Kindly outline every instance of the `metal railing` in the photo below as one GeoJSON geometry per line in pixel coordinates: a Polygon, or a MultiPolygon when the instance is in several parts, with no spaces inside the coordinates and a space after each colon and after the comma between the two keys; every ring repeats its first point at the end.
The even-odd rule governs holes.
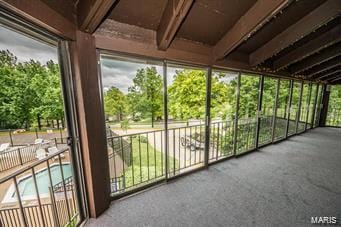
{"type": "Polygon", "coordinates": [[[56,184],[49,188],[50,197],[52,202],[51,205],[51,209],[53,214],[53,219],[55,226],[64,226],[69,224],[72,225],[76,220],[78,213],[77,214],[76,197],[76,192],[74,187],[73,178],[71,175],[70,177],[66,178],[62,181],[56,184]]]}
{"type": "Polygon", "coordinates": [[[307,123],[308,109],[302,105],[301,111],[295,106],[290,108],[286,105],[282,105],[277,108],[271,107],[264,107],[260,114],[247,118],[242,118],[231,120],[217,120],[211,119],[208,126],[202,121],[181,127],[169,126],[168,130],[160,129],[151,129],[147,131],[130,134],[120,135],[116,134],[109,128],[107,132],[108,137],[107,139],[110,173],[111,192],[113,197],[122,193],[132,191],[162,180],[174,177],[193,170],[199,169],[210,163],[213,163],[222,159],[240,155],[258,148],[259,147],[287,138],[289,136],[306,130],[307,123]],[[210,138],[207,143],[204,138],[210,138]],[[209,130],[208,134],[205,130],[209,130]]]}
{"type": "Polygon", "coordinates": [[[326,125],[328,126],[332,126],[341,127],[341,108],[333,108],[329,107],[328,109],[326,121],[326,125]]]}
{"type": "Polygon", "coordinates": [[[259,146],[260,146],[271,143],[272,141],[272,132],[274,116],[270,115],[260,116],[260,124],[259,141],[258,139],[259,146]]]}
{"type": "Polygon", "coordinates": [[[210,138],[209,157],[209,161],[212,162],[216,161],[222,158],[232,156],[234,153],[234,121],[223,121],[221,122],[215,122],[211,123],[210,132],[210,138]]]}
{"type": "Polygon", "coordinates": [[[0,205],[0,226],[74,226],[78,221],[78,208],[76,205],[76,195],[72,175],[71,171],[68,174],[72,176],[67,177],[67,171],[63,166],[71,164],[68,162],[62,162],[68,155],[68,148],[65,148],[41,160],[35,162],[5,177],[0,180],[0,186],[2,189],[6,188],[7,192],[3,200],[0,205]],[[30,195],[25,195],[26,189],[32,190],[30,195]],[[31,187],[26,185],[31,183],[31,187]],[[22,184],[26,184],[24,188],[22,184]],[[45,178],[42,178],[44,173],[45,178]],[[58,182],[54,182],[58,179],[58,182]]]}
{"type": "Polygon", "coordinates": [[[236,154],[241,154],[248,151],[256,148],[256,132],[257,122],[256,118],[249,118],[245,119],[239,119],[238,122],[237,138],[236,147],[236,154]]]}
{"type": "MultiPolygon", "coordinates": [[[[43,217],[39,215],[37,215],[40,211],[39,207],[35,205],[23,207],[22,211],[25,215],[28,226],[39,226],[41,225],[39,224],[44,222],[45,226],[54,226],[53,219],[52,208],[52,204],[42,204],[41,206],[43,214],[43,217]]],[[[19,208],[8,208],[6,209],[0,209],[0,220],[1,226],[5,227],[9,227],[22,226],[22,224],[20,214],[21,212],[19,208]]]]}
{"type": "MultiPolygon", "coordinates": [[[[235,144],[234,121],[213,121],[210,125],[210,141],[208,145],[208,154],[205,153],[205,124],[201,124],[184,127],[171,128],[167,130],[159,130],[123,135],[117,135],[107,138],[112,195],[123,193],[166,178],[170,178],[203,167],[206,154],[210,164],[224,158],[240,154],[256,148],[256,137],[257,119],[247,119],[239,120],[237,131],[237,139],[235,144]]],[[[263,144],[271,142],[272,129],[272,116],[262,117],[260,133],[261,143],[263,144]]]]}
{"type": "Polygon", "coordinates": [[[112,193],[121,192],[136,186],[144,184],[165,176],[165,168],[164,161],[165,163],[164,153],[165,147],[163,130],[157,130],[148,132],[131,134],[122,136],[116,136],[107,138],[107,142],[109,147],[109,160],[112,193]]]}
{"type": "Polygon", "coordinates": [[[22,147],[15,148],[11,148],[7,151],[1,152],[0,155],[0,172],[8,170],[18,166],[20,166],[33,161],[37,159],[36,156],[36,150],[40,148],[45,148],[50,145],[46,144],[32,144],[34,145],[29,145],[22,147]]]}

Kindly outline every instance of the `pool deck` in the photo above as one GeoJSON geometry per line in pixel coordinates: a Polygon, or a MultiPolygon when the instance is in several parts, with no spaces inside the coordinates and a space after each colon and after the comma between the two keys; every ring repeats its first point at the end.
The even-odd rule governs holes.
{"type": "MultiPolygon", "coordinates": [[[[3,202],[4,199],[8,190],[11,186],[13,184],[13,180],[8,180],[0,185],[0,209],[3,208],[7,208],[16,207],[18,203],[9,203],[3,202]]],[[[21,166],[18,166],[8,170],[0,172],[0,179],[1,179],[10,175],[32,164],[38,160],[34,160],[34,161],[29,162],[21,166]]],[[[42,169],[47,167],[46,162],[36,165],[35,170],[36,172],[42,169]]],[[[29,170],[17,176],[17,180],[28,175],[32,174],[31,170],[29,170]]],[[[34,200],[28,201],[24,201],[25,206],[31,205],[35,205],[37,204],[37,200],[35,198],[34,200]]],[[[69,156],[68,152],[63,160],[62,158],[62,162],[69,162],[69,156]]],[[[57,163],[57,159],[56,161],[50,162],[50,164],[57,163]]],[[[46,203],[47,202],[50,202],[50,199],[46,199],[46,203]]],[[[42,199],[42,203],[44,203],[45,199],[42,199]]]]}

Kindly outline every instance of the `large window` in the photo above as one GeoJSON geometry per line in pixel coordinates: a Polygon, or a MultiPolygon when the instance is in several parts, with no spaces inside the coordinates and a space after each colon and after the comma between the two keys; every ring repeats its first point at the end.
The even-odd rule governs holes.
{"type": "Polygon", "coordinates": [[[256,146],[256,139],[257,113],[258,103],[259,93],[258,95],[260,77],[256,75],[241,74],[240,82],[239,95],[238,118],[237,138],[236,145],[236,150],[237,154],[254,149],[256,146]]]}
{"type": "Polygon", "coordinates": [[[61,73],[58,58],[58,51],[58,40],[54,37],[33,32],[38,28],[28,27],[22,27],[0,16],[0,153],[0,226],[54,226],[57,222],[59,226],[77,225],[82,215],[78,215],[82,211],[77,197],[76,178],[74,174],[78,172],[75,163],[75,152],[68,144],[73,135],[73,119],[71,119],[71,99],[67,101],[68,105],[64,105],[64,98],[69,98],[70,92],[65,74],[63,86],[61,73]],[[68,92],[67,96],[62,91],[68,92]]]}
{"type": "Polygon", "coordinates": [[[195,68],[177,65],[167,64],[167,92],[168,114],[168,134],[169,174],[171,176],[202,166],[204,162],[205,152],[205,135],[206,95],[207,69],[195,68]]]}
{"type": "Polygon", "coordinates": [[[278,80],[270,77],[264,77],[263,92],[262,99],[262,103],[259,128],[260,126],[259,133],[259,145],[263,145],[271,142],[272,140],[272,136],[273,128],[275,105],[278,80]]]}
{"type": "Polygon", "coordinates": [[[307,123],[307,128],[312,128],[313,121],[315,113],[315,106],[317,91],[317,84],[312,84],[311,87],[311,93],[309,105],[309,113],[307,123]]]}
{"type": "Polygon", "coordinates": [[[314,123],[313,127],[317,127],[319,123],[321,107],[322,98],[323,86],[322,84],[318,84],[317,99],[315,107],[314,123]]]}
{"type": "Polygon", "coordinates": [[[328,108],[326,123],[326,125],[331,126],[336,126],[341,127],[341,85],[334,85],[330,86],[330,92],[328,108]]]}
{"type": "Polygon", "coordinates": [[[101,62],[104,110],[106,117],[107,138],[111,185],[111,189],[112,193],[123,191],[164,177],[165,173],[165,140],[163,130],[164,126],[163,87],[163,72],[162,63],[151,61],[144,61],[137,59],[130,59],[101,55],[101,62]]]}
{"type": "Polygon", "coordinates": [[[291,99],[291,102],[289,116],[288,135],[292,135],[296,133],[296,122],[298,115],[299,102],[300,102],[301,83],[297,81],[294,81],[293,84],[291,99]]]}
{"type": "Polygon", "coordinates": [[[208,164],[233,155],[239,155],[275,141],[286,138],[287,134],[291,135],[304,130],[308,116],[308,110],[310,87],[308,83],[238,72],[210,69],[174,63],[115,56],[106,52],[101,55],[101,65],[103,96],[103,102],[106,118],[107,139],[112,196],[148,185],[203,167],[208,164]]]}
{"type": "Polygon", "coordinates": [[[217,160],[220,158],[229,156],[233,155],[234,143],[234,129],[236,106],[236,95],[238,79],[238,73],[234,72],[212,71],[211,90],[211,94],[210,117],[211,115],[210,134],[209,159],[211,161],[217,160]]]}
{"type": "Polygon", "coordinates": [[[301,100],[301,107],[297,131],[300,132],[304,131],[307,119],[308,109],[309,93],[310,88],[309,83],[305,82],[303,84],[303,88],[301,100]]]}
{"type": "Polygon", "coordinates": [[[282,80],[281,78],[278,94],[276,114],[275,129],[274,137],[274,141],[282,139],[286,137],[286,131],[288,115],[288,107],[290,91],[290,81],[288,80],[282,80]]]}

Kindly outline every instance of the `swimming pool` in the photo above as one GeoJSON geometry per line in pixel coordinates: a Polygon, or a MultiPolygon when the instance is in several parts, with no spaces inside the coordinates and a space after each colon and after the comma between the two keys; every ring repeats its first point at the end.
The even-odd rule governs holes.
{"type": "MultiPolygon", "coordinates": [[[[21,200],[27,200],[36,199],[36,193],[33,179],[31,174],[18,179],[18,187],[21,198],[21,200]]],[[[49,192],[50,182],[49,177],[48,170],[49,169],[45,168],[40,170],[35,173],[39,194],[41,198],[49,197],[49,192]]],[[[54,185],[62,181],[62,177],[60,167],[61,166],[58,163],[50,165],[51,177],[53,186],[54,185]]],[[[13,202],[17,200],[17,197],[14,184],[12,184],[8,190],[2,202],[13,202]]],[[[64,173],[64,180],[72,176],[72,172],[70,163],[62,163],[63,175],[64,173]]]]}

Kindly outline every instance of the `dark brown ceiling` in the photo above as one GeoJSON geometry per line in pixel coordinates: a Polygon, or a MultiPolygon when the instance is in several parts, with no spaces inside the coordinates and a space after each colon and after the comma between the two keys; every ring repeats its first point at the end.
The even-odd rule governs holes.
{"type": "Polygon", "coordinates": [[[287,48],[283,50],[278,54],[270,59],[269,60],[271,61],[276,60],[294,50],[298,47],[320,36],[326,32],[340,25],[341,23],[341,18],[339,17],[331,21],[327,24],[326,25],[321,27],[314,32],[306,36],[299,40],[295,43],[287,48]]]}
{"type": "Polygon", "coordinates": [[[66,0],[68,1],[62,0],[64,1],[58,0],[42,0],[42,2],[43,2],[56,11],[61,15],[71,22],[75,24],[76,24],[76,5],[78,1],[76,0],[66,0]]]}
{"type": "Polygon", "coordinates": [[[165,7],[168,0],[120,0],[113,9],[108,17],[109,18],[119,22],[137,26],[153,30],[157,30],[159,24],[165,7]]]}
{"type": "Polygon", "coordinates": [[[304,16],[324,2],[326,0],[300,0],[294,2],[284,9],[282,13],[275,17],[253,36],[239,47],[236,51],[237,51],[249,54],[251,53],[269,41],[275,36],[283,31],[287,28],[292,25],[304,16]]]}
{"type": "Polygon", "coordinates": [[[177,34],[177,37],[183,38],[200,42],[211,45],[215,45],[222,37],[236,22],[257,0],[242,0],[244,1],[236,0],[223,1],[219,0],[196,0],[188,14],[186,19],[181,26],[177,34]]]}
{"type": "MultiPolygon", "coordinates": [[[[256,32],[250,31],[248,38],[238,45],[234,46],[231,52],[225,54],[225,59],[239,61],[250,65],[250,68],[260,70],[301,77],[304,76],[309,79],[314,70],[319,70],[326,66],[327,68],[321,73],[333,73],[340,66],[336,63],[334,69],[331,65],[340,60],[340,56],[335,54],[330,57],[329,52],[338,45],[341,39],[341,34],[336,35],[336,41],[316,47],[316,51],[312,51],[305,55],[291,61],[280,68],[275,68],[273,63],[286,57],[300,47],[319,38],[324,34],[333,30],[341,26],[341,20],[340,13],[335,15],[335,11],[330,13],[321,6],[328,2],[332,5],[340,8],[341,0],[300,0],[296,1],[288,1],[289,3],[282,6],[281,11],[276,13],[265,23],[261,23],[260,28],[256,32]],[[288,28],[295,25],[317,8],[320,13],[327,16],[334,14],[335,16],[320,24],[317,20],[313,20],[315,24],[310,25],[313,29],[295,40],[290,40],[288,44],[268,56],[263,57],[262,62],[253,67],[249,63],[251,54],[272,40],[288,28]],[[299,71],[299,74],[293,75],[293,72],[302,66],[309,65],[307,69],[299,71]],[[329,57],[326,59],[319,60],[319,55],[329,57]],[[313,64],[310,68],[310,60],[313,64]]],[[[243,20],[243,16],[256,4],[257,0],[193,0],[192,5],[186,13],[172,38],[185,39],[197,44],[203,44],[213,50],[217,44],[234,26],[238,21],[243,20]]],[[[106,18],[122,23],[136,26],[157,32],[165,9],[169,0],[117,0],[116,4],[106,18]]],[[[173,0],[175,5],[182,0],[173,0]]],[[[326,76],[324,80],[329,79],[326,76]]],[[[328,9],[332,11],[330,6],[328,9]]]]}

